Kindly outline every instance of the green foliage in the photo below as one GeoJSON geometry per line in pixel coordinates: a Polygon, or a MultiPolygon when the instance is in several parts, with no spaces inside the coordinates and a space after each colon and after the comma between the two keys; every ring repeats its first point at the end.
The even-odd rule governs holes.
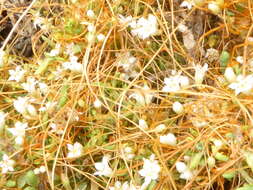
{"type": "Polygon", "coordinates": [[[39,183],[39,179],[37,175],[31,170],[29,170],[29,171],[19,177],[17,181],[18,187],[18,188],[22,188],[26,185],[29,185],[33,187],[37,187],[39,183]]]}
{"type": "Polygon", "coordinates": [[[201,157],[202,159],[203,153],[201,152],[194,154],[192,157],[189,167],[191,170],[196,168],[200,163],[201,157]]]}

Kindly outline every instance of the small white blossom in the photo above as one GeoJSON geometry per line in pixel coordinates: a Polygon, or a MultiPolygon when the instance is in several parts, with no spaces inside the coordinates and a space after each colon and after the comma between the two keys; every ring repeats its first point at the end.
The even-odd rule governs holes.
{"type": "Polygon", "coordinates": [[[10,76],[8,80],[13,81],[11,80],[18,82],[22,81],[24,77],[24,75],[26,72],[27,71],[23,70],[21,66],[17,66],[15,70],[9,70],[9,72],[10,76]]]}
{"type": "Polygon", "coordinates": [[[212,2],[208,3],[208,8],[212,13],[217,14],[221,12],[221,9],[217,2],[212,2]]]}
{"type": "Polygon", "coordinates": [[[236,81],[236,76],[232,67],[227,67],[225,71],[224,76],[225,77],[227,81],[231,83],[236,81]]]}
{"type": "Polygon", "coordinates": [[[236,59],[237,62],[241,64],[243,64],[244,60],[243,56],[237,56],[236,59]]]}
{"type": "Polygon", "coordinates": [[[44,95],[48,93],[49,88],[47,84],[42,82],[39,82],[38,85],[40,90],[43,95],[44,93],[44,95]]]}
{"type": "Polygon", "coordinates": [[[14,167],[15,161],[11,159],[10,159],[8,155],[4,154],[2,158],[2,161],[0,161],[0,166],[2,169],[2,173],[4,174],[8,172],[9,171],[14,171],[13,165],[14,167]]]}
{"type": "Polygon", "coordinates": [[[78,57],[73,55],[74,56],[70,56],[70,61],[68,62],[64,62],[62,65],[65,70],[70,70],[74,72],[81,73],[83,70],[84,69],[82,64],[78,62],[78,57]]]}
{"type": "Polygon", "coordinates": [[[208,125],[208,122],[205,121],[200,119],[193,119],[191,120],[194,127],[200,128],[205,126],[208,125]]]}
{"type": "Polygon", "coordinates": [[[179,102],[177,101],[173,103],[172,108],[175,113],[180,114],[184,112],[184,108],[182,104],[179,102]]]}
{"type": "Polygon", "coordinates": [[[50,123],[49,126],[51,128],[51,132],[55,133],[59,135],[63,134],[64,132],[64,131],[60,126],[55,123],[50,123]]]}
{"type": "Polygon", "coordinates": [[[55,48],[50,51],[49,55],[53,57],[59,55],[61,46],[61,44],[57,43],[55,47],[55,48]]]}
{"type": "Polygon", "coordinates": [[[208,69],[208,64],[207,63],[203,65],[205,66],[197,65],[199,64],[195,65],[194,70],[195,68],[195,74],[194,78],[195,80],[195,84],[202,84],[205,74],[208,69]]]}
{"type": "Polygon", "coordinates": [[[105,37],[106,36],[102,34],[98,34],[97,36],[97,40],[101,42],[104,41],[105,37]]]}
{"type": "Polygon", "coordinates": [[[131,147],[127,146],[123,148],[123,152],[122,157],[127,160],[130,161],[128,160],[132,160],[135,155],[133,152],[133,149],[131,147]]]}
{"type": "Polygon", "coordinates": [[[176,92],[180,90],[182,89],[180,88],[184,88],[188,86],[189,85],[189,81],[188,77],[184,76],[181,76],[181,75],[180,71],[178,74],[176,71],[172,71],[172,76],[171,76],[168,78],[164,78],[164,81],[165,85],[162,90],[164,92],[176,92]]]}
{"type": "Polygon", "coordinates": [[[96,99],[93,104],[94,107],[96,108],[100,108],[102,106],[102,102],[98,99],[96,99]]]}
{"type": "Polygon", "coordinates": [[[131,98],[135,99],[138,104],[143,105],[150,104],[154,96],[154,93],[149,91],[151,90],[150,89],[147,84],[143,84],[145,85],[142,87],[137,91],[133,93],[129,96],[130,100],[131,98]]]}
{"type": "Polygon", "coordinates": [[[124,182],[123,185],[120,181],[116,181],[113,187],[109,187],[109,190],[140,190],[140,187],[136,186],[132,183],[132,180],[129,184],[129,182],[124,182]]]}
{"type": "Polygon", "coordinates": [[[74,145],[70,144],[67,144],[68,151],[69,151],[67,155],[67,158],[76,158],[81,156],[83,152],[83,147],[80,143],[76,142],[75,141],[74,145]]]}
{"type": "Polygon", "coordinates": [[[16,109],[16,111],[24,115],[25,116],[29,117],[29,115],[34,116],[38,115],[37,114],[37,112],[34,106],[30,104],[30,100],[29,97],[18,97],[18,99],[14,100],[13,104],[15,109],[16,109]]]}
{"type": "Polygon", "coordinates": [[[146,121],[144,119],[140,119],[139,122],[139,127],[144,130],[148,129],[148,125],[146,121]]]}
{"type": "Polygon", "coordinates": [[[95,16],[95,14],[93,10],[89,9],[86,13],[86,15],[90,18],[94,18],[95,16]]]}
{"type": "Polygon", "coordinates": [[[126,26],[130,26],[131,28],[135,28],[136,26],[136,22],[131,15],[126,17],[125,17],[122,15],[118,15],[119,17],[119,21],[121,25],[126,26]]]}
{"type": "Polygon", "coordinates": [[[253,87],[253,75],[244,76],[242,75],[238,75],[235,82],[231,83],[228,87],[234,90],[235,90],[235,94],[237,95],[241,93],[249,94],[251,91],[253,87]]]}
{"type": "Polygon", "coordinates": [[[188,10],[192,9],[192,7],[194,4],[191,0],[185,1],[187,0],[183,1],[180,5],[180,7],[185,8],[189,9],[188,10]]]}
{"type": "Polygon", "coordinates": [[[144,168],[138,171],[140,172],[138,172],[141,176],[145,178],[144,181],[145,181],[144,183],[145,185],[143,186],[148,186],[149,183],[153,180],[157,180],[159,176],[159,173],[161,169],[159,165],[157,160],[155,160],[155,156],[156,155],[152,154],[149,159],[147,159],[143,158],[144,162],[143,167],[144,168]]]}
{"type": "Polygon", "coordinates": [[[192,173],[184,162],[182,162],[178,161],[177,163],[176,161],[176,168],[179,173],[180,173],[180,177],[181,179],[190,180],[192,177],[193,176],[192,173]]]}
{"type": "Polygon", "coordinates": [[[42,29],[46,29],[47,28],[46,23],[46,22],[45,18],[41,17],[39,12],[37,12],[34,16],[33,24],[35,29],[37,29],[39,27],[42,29]]]}
{"type": "Polygon", "coordinates": [[[169,133],[166,135],[160,136],[160,143],[173,146],[176,146],[177,142],[177,140],[174,134],[173,133],[169,133]]]}
{"type": "Polygon", "coordinates": [[[88,23],[88,28],[87,26],[88,31],[92,33],[95,32],[95,26],[94,25],[90,23],[89,25],[88,23]]]}
{"type": "Polygon", "coordinates": [[[151,14],[149,14],[147,19],[146,19],[142,17],[139,19],[138,19],[135,27],[132,27],[131,33],[133,34],[131,35],[137,36],[141,39],[143,40],[146,39],[151,36],[157,33],[158,31],[158,27],[157,20],[155,16],[151,14]]]}
{"type": "Polygon", "coordinates": [[[178,161],[177,163],[176,161],[176,168],[179,173],[182,173],[186,171],[187,169],[188,171],[188,169],[187,165],[183,162],[178,161]]]}
{"type": "Polygon", "coordinates": [[[193,176],[192,172],[189,170],[186,171],[180,174],[180,178],[186,180],[190,180],[193,176]]]}
{"type": "Polygon", "coordinates": [[[95,167],[97,171],[93,174],[95,175],[102,176],[111,177],[113,172],[109,165],[110,156],[109,155],[105,155],[102,159],[102,161],[101,162],[97,162],[95,163],[95,167]]]}
{"type": "Polygon", "coordinates": [[[18,121],[18,122],[15,123],[15,127],[13,128],[9,128],[8,130],[13,134],[11,135],[15,136],[15,143],[20,145],[23,144],[24,139],[25,135],[26,128],[28,127],[28,123],[23,123],[18,121]]]}
{"type": "Polygon", "coordinates": [[[39,82],[33,77],[28,77],[26,83],[22,83],[21,85],[24,89],[25,90],[30,93],[34,93],[36,90],[36,84],[39,82]]]}
{"type": "Polygon", "coordinates": [[[223,146],[223,142],[220,140],[217,139],[213,140],[214,145],[218,148],[221,148],[223,146]]]}
{"type": "Polygon", "coordinates": [[[41,166],[39,168],[35,168],[33,171],[35,172],[33,173],[37,175],[40,174],[47,172],[46,171],[46,167],[45,166],[41,166]]]}
{"type": "Polygon", "coordinates": [[[5,119],[7,115],[7,114],[1,111],[0,112],[0,130],[5,124],[5,119]]]}
{"type": "Polygon", "coordinates": [[[188,31],[189,30],[187,26],[184,24],[179,24],[177,27],[178,31],[184,33],[188,31]]]}

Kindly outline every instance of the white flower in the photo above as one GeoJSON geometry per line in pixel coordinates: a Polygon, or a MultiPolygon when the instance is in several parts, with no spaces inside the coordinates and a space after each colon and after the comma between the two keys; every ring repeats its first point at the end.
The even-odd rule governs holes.
{"type": "Polygon", "coordinates": [[[186,1],[183,1],[180,5],[180,7],[185,8],[189,9],[188,10],[192,9],[193,4],[194,5],[192,1],[190,0],[186,1]]]}
{"type": "Polygon", "coordinates": [[[36,90],[36,84],[39,82],[33,77],[29,77],[28,76],[27,81],[26,83],[22,83],[21,85],[24,89],[25,90],[30,93],[34,93],[36,90]]]}
{"type": "Polygon", "coordinates": [[[177,101],[173,103],[172,108],[175,113],[179,114],[183,113],[184,109],[183,105],[179,102],[177,101]]]}
{"type": "Polygon", "coordinates": [[[93,10],[89,9],[86,13],[86,15],[90,18],[94,18],[95,16],[95,14],[93,10]]]}
{"type": "Polygon", "coordinates": [[[37,174],[45,173],[46,171],[46,167],[44,166],[40,166],[39,168],[35,168],[34,170],[34,174],[38,175],[37,174]]]}
{"type": "Polygon", "coordinates": [[[35,29],[37,29],[37,27],[40,27],[42,29],[46,29],[47,28],[46,23],[46,22],[45,18],[41,17],[39,12],[37,12],[34,16],[33,24],[35,29]]]}
{"type": "Polygon", "coordinates": [[[159,132],[157,133],[161,132],[166,129],[166,125],[164,124],[158,124],[160,125],[156,126],[155,130],[154,128],[155,132],[159,132]]]}
{"type": "Polygon", "coordinates": [[[237,56],[236,59],[237,62],[241,64],[243,64],[244,60],[242,59],[244,59],[243,56],[237,56]]]}
{"type": "Polygon", "coordinates": [[[117,15],[119,16],[119,20],[120,24],[124,26],[124,25],[129,26],[133,28],[137,27],[136,26],[136,22],[131,15],[126,17],[125,17],[122,15],[117,15]]]}
{"type": "Polygon", "coordinates": [[[0,161],[0,166],[2,169],[2,173],[4,174],[8,172],[9,171],[14,171],[14,168],[13,167],[15,163],[15,161],[10,159],[9,156],[8,157],[5,153],[2,158],[2,161],[0,161]]]}
{"type": "Polygon", "coordinates": [[[5,118],[7,115],[7,114],[1,111],[0,112],[0,130],[5,124],[5,118]]]}
{"type": "Polygon", "coordinates": [[[181,179],[190,180],[193,176],[192,172],[189,170],[186,171],[180,174],[180,177],[181,179]]]}
{"type": "Polygon", "coordinates": [[[96,99],[93,104],[94,107],[96,108],[100,108],[102,106],[102,102],[98,99],[96,99]]]}
{"type": "Polygon", "coordinates": [[[23,142],[25,135],[26,128],[28,127],[28,123],[23,123],[18,121],[18,122],[15,123],[15,127],[13,128],[9,128],[8,130],[13,134],[11,135],[15,136],[15,143],[20,145],[24,143],[23,142]]]}
{"type": "Polygon", "coordinates": [[[81,73],[83,70],[84,69],[82,64],[77,61],[78,59],[78,57],[73,55],[71,56],[70,57],[70,61],[68,62],[64,62],[63,65],[62,65],[65,70],[70,70],[74,72],[81,73]]]}
{"type": "Polygon", "coordinates": [[[152,154],[149,159],[147,159],[143,158],[144,162],[143,167],[144,168],[138,171],[140,172],[138,172],[141,176],[145,178],[144,186],[147,186],[151,181],[152,180],[157,180],[159,176],[159,173],[161,169],[159,165],[157,160],[155,160],[155,156],[156,155],[152,154]]]}
{"type": "Polygon", "coordinates": [[[212,2],[208,3],[208,8],[212,13],[217,14],[221,12],[221,9],[217,2],[212,2]]]}
{"type": "Polygon", "coordinates": [[[253,85],[253,75],[244,76],[242,75],[238,75],[236,79],[236,82],[231,83],[228,87],[234,90],[235,90],[235,94],[237,95],[241,93],[245,93],[246,94],[250,93],[251,89],[252,91],[253,85]]]}
{"type": "Polygon", "coordinates": [[[91,23],[89,23],[87,28],[90,33],[91,31],[91,33],[95,32],[95,26],[91,23]]]}
{"type": "Polygon", "coordinates": [[[181,75],[180,71],[178,74],[176,71],[172,71],[172,76],[171,76],[168,78],[164,78],[164,81],[165,85],[162,90],[164,92],[176,92],[180,90],[181,90],[181,88],[187,87],[189,85],[189,81],[188,77],[184,76],[181,76],[181,75]]]}
{"type": "Polygon", "coordinates": [[[67,155],[67,158],[73,158],[80,157],[82,155],[83,151],[83,147],[80,143],[76,142],[75,141],[74,145],[70,144],[67,144],[68,151],[69,151],[67,155]]]}
{"type": "Polygon", "coordinates": [[[200,64],[195,65],[194,70],[195,68],[195,78],[194,76],[195,80],[195,84],[202,84],[205,74],[208,69],[208,64],[207,63],[203,65],[205,66],[198,65],[200,64]]]}
{"type": "Polygon", "coordinates": [[[139,122],[139,127],[144,130],[148,129],[148,127],[147,123],[144,119],[140,119],[139,122]]]}
{"type": "Polygon", "coordinates": [[[30,101],[29,97],[18,97],[18,99],[14,100],[13,104],[15,109],[16,109],[16,111],[24,115],[24,116],[33,115],[31,116],[36,116],[37,114],[37,112],[34,106],[30,104],[30,102],[28,101],[30,101]]]}
{"type": "Polygon", "coordinates": [[[50,123],[49,126],[51,128],[51,132],[55,132],[56,134],[60,135],[64,133],[64,132],[63,128],[62,130],[60,126],[55,123],[50,123]]]}
{"type": "Polygon", "coordinates": [[[106,36],[102,34],[98,34],[97,36],[97,40],[101,42],[104,41],[105,37],[106,36]]]}
{"type": "Polygon", "coordinates": [[[224,143],[220,140],[217,139],[213,140],[214,145],[218,148],[221,148],[223,144],[224,143]]]}
{"type": "Polygon", "coordinates": [[[168,145],[175,146],[177,144],[177,140],[174,134],[170,133],[166,134],[168,135],[160,136],[160,143],[168,145]]]}
{"type": "Polygon", "coordinates": [[[133,152],[133,149],[131,147],[127,146],[123,148],[123,152],[122,157],[127,160],[132,160],[135,155],[133,152]]]}
{"type": "Polygon", "coordinates": [[[39,87],[39,88],[42,94],[47,94],[49,89],[48,85],[46,83],[40,82],[38,83],[39,87]]]}
{"type": "Polygon", "coordinates": [[[150,89],[147,84],[143,84],[145,85],[142,87],[137,91],[133,93],[128,97],[131,98],[135,99],[137,103],[141,105],[150,104],[153,98],[154,94],[155,93],[150,92],[150,89]]]}
{"type": "Polygon", "coordinates": [[[15,70],[9,70],[9,72],[10,76],[8,80],[12,81],[13,80],[17,82],[19,82],[23,80],[24,76],[24,74],[27,72],[20,67],[22,66],[17,66],[15,70]]]}
{"type": "Polygon", "coordinates": [[[125,182],[123,184],[119,181],[116,181],[113,187],[109,187],[109,190],[139,190],[140,188],[135,186],[132,182],[133,181],[129,182],[131,183],[125,182]]]}
{"type": "Polygon", "coordinates": [[[187,165],[183,162],[179,162],[181,161],[177,162],[176,163],[176,168],[179,173],[180,173],[180,177],[181,179],[190,180],[192,177],[193,176],[191,171],[188,169],[187,165]]]}
{"type": "Polygon", "coordinates": [[[102,161],[101,162],[97,162],[95,163],[95,167],[97,171],[93,174],[95,175],[102,176],[111,177],[113,172],[109,165],[109,161],[110,157],[109,155],[105,155],[102,159],[102,161]]]}
{"type": "Polygon", "coordinates": [[[66,46],[66,54],[70,56],[70,57],[73,56],[74,56],[74,48],[75,44],[73,42],[71,43],[66,46]]]}
{"type": "Polygon", "coordinates": [[[236,81],[236,76],[232,67],[227,67],[225,71],[224,76],[225,77],[227,81],[231,83],[236,81]]]}
{"type": "Polygon", "coordinates": [[[191,121],[194,127],[200,128],[205,126],[208,125],[208,122],[203,120],[199,118],[191,118],[191,121]]]}
{"type": "Polygon", "coordinates": [[[179,24],[177,27],[178,31],[184,33],[188,31],[188,27],[184,24],[179,24]]]}
{"type": "Polygon", "coordinates": [[[117,55],[118,59],[116,63],[117,65],[118,66],[123,68],[124,72],[129,73],[134,72],[135,70],[137,60],[136,57],[132,56],[129,52],[125,52],[127,53],[119,54],[117,55]]]}
{"type": "Polygon", "coordinates": [[[177,163],[176,161],[176,168],[179,173],[182,173],[188,170],[188,168],[184,162],[182,162],[178,161],[177,163]]]}
{"type": "Polygon", "coordinates": [[[138,20],[136,24],[136,27],[132,27],[131,33],[133,34],[131,35],[137,36],[141,39],[143,40],[157,33],[158,31],[158,27],[157,20],[155,16],[151,14],[149,14],[148,17],[148,19],[146,19],[142,17],[139,19],[138,20]]]}
{"type": "Polygon", "coordinates": [[[55,48],[50,51],[49,55],[53,57],[58,55],[60,52],[60,50],[61,46],[58,42],[55,47],[55,48]]]}

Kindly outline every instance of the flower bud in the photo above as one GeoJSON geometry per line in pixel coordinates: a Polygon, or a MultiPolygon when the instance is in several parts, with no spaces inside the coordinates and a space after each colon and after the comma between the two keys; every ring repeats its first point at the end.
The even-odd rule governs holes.
{"type": "Polygon", "coordinates": [[[175,113],[179,114],[183,113],[184,109],[182,104],[181,103],[177,101],[178,102],[174,102],[172,108],[175,113]]]}
{"type": "Polygon", "coordinates": [[[228,82],[232,83],[232,82],[236,81],[236,76],[232,67],[227,67],[225,71],[224,76],[228,82]]]}

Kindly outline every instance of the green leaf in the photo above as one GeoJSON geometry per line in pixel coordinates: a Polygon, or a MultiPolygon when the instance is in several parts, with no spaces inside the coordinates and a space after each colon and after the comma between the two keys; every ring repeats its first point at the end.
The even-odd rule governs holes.
{"type": "Polygon", "coordinates": [[[226,51],[222,51],[220,58],[220,65],[222,68],[223,69],[227,66],[230,56],[230,54],[226,51]]]}
{"type": "Polygon", "coordinates": [[[191,169],[195,169],[200,163],[201,157],[202,159],[203,153],[201,152],[194,154],[191,160],[189,167],[191,169]]]}
{"type": "Polygon", "coordinates": [[[154,180],[152,180],[147,189],[147,190],[151,190],[155,189],[155,187],[157,182],[154,180]]]}
{"type": "Polygon", "coordinates": [[[33,187],[37,187],[39,183],[39,180],[37,175],[35,175],[35,173],[31,170],[27,172],[25,176],[25,180],[27,183],[28,184],[33,187]]]}
{"type": "Polygon", "coordinates": [[[236,189],[237,190],[253,190],[253,185],[251,184],[245,184],[244,186],[236,189]]]}
{"type": "Polygon", "coordinates": [[[23,190],[38,190],[36,188],[29,186],[30,187],[27,187],[23,190]]]}
{"type": "Polygon", "coordinates": [[[253,153],[248,151],[243,151],[243,154],[245,158],[248,165],[251,169],[253,172],[253,153]]]}
{"type": "Polygon", "coordinates": [[[38,68],[35,72],[35,75],[39,75],[45,72],[47,69],[50,62],[50,59],[44,59],[40,64],[38,68]]]}
{"type": "Polygon", "coordinates": [[[16,186],[16,181],[12,180],[8,180],[5,185],[7,187],[11,187],[9,188],[14,187],[16,186]]]}
{"type": "Polygon", "coordinates": [[[17,180],[18,188],[20,188],[20,189],[24,187],[26,184],[26,179],[25,181],[26,177],[25,175],[20,175],[22,176],[19,176],[17,180]]]}
{"type": "Polygon", "coordinates": [[[227,172],[222,175],[224,178],[229,180],[233,178],[235,176],[236,172],[234,171],[230,172],[227,172]]]}
{"type": "Polygon", "coordinates": [[[58,105],[58,109],[59,109],[65,105],[68,99],[68,93],[69,85],[65,85],[61,88],[60,95],[60,99],[58,105]]]}
{"type": "Polygon", "coordinates": [[[229,159],[229,157],[219,152],[217,152],[214,157],[218,160],[221,161],[228,161],[229,159]]]}

